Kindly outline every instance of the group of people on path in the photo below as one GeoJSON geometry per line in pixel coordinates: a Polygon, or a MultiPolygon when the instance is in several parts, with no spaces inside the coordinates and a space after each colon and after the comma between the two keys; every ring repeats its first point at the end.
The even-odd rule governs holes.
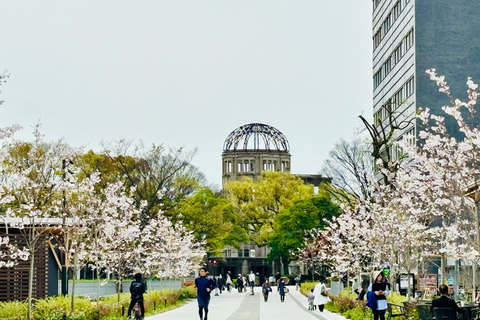
{"type": "MultiPolygon", "coordinates": [[[[222,275],[218,275],[217,282],[213,277],[207,276],[208,272],[206,268],[204,267],[199,270],[199,276],[195,280],[195,286],[197,290],[198,313],[201,320],[208,320],[208,308],[210,301],[210,293],[217,289],[222,292],[226,286],[226,289],[230,292],[233,285],[231,278],[230,272],[227,273],[225,280],[222,275]]],[[[254,288],[256,283],[257,275],[252,271],[246,276],[238,273],[236,284],[239,293],[247,290],[247,284],[250,288],[250,294],[254,296],[254,288]]],[[[263,275],[258,275],[258,283],[262,289],[262,294],[265,302],[268,302],[269,293],[272,292],[271,281],[273,276],[269,277],[268,281],[263,275]]],[[[280,296],[280,301],[284,303],[285,295],[288,291],[285,281],[278,272],[277,286],[277,290],[280,296]]]]}

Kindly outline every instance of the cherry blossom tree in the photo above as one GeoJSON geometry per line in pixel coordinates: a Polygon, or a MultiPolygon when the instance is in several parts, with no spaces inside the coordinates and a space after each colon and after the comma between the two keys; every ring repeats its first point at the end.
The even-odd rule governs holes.
{"type": "MultiPolygon", "coordinates": [[[[478,188],[480,150],[479,146],[480,138],[478,127],[470,127],[469,124],[476,114],[477,85],[468,79],[468,101],[452,100],[452,105],[443,107],[444,116],[433,115],[428,108],[419,114],[421,129],[418,134],[419,140],[417,144],[410,144],[411,137],[395,143],[403,150],[406,161],[395,163],[395,171],[382,167],[382,162],[376,163],[388,184],[379,184],[375,177],[370,177],[370,185],[374,196],[371,201],[360,201],[351,211],[344,207],[344,214],[319,235],[318,239],[326,239],[331,245],[329,252],[335,253],[331,259],[337,269],[346,269],[348,265],[354,265],[358,258],[358,254],[362,252],[371,254],[371,262],[378,264],[383,260],[388,260],[392,264],[393,279],[397,273],[409,273],[418,262],[434,254],[449,255],[474,261],[478,259],[479,245],[478,203],[480,199],[478,188]],[[457,124],[460,132],[464,135],[464,139],[457,139],[452,136],[445,123],[445,117],[452,117],[457,124]],[[364,242],[360,241],[362,235],[369,237],[364,242]],[[470,227],[475,220],[475,228],[470,227]],[[465,120],[464,115],[468,115],[469,119],[465,120]]],[[[449,94],[449,89],[444,77],[436,75],[435,70],[429,70],[430,78],[438,83],[440,91],[449,94]]]]}
{"type": "Polygon", "coordinates": [[[95,202],[91,204],[86,223],[89,227],[87,243],[88,257],[95,265],[98,280],[101,269],[113,273],[116,277],[117,288],[120,288],[123,279],[136,272],[140,272],[148,276],[163,277],[179,277],[188,275],[197,268],[204,255],[202,244],[197,242],[191,231],[187,231],[181,223],[174,225],[160,212],[155,216],[146,221],[141,222],[141,214],[146,202],[141,203],[139,208],[132,194],[135,190],[126,191],[124,185],[120,182],[109,185],[101,191],[101,195],[95,202]]]}
{"type": "Polygon", "coordinates": [[[49,235],[61,225],[62,201],[61,194],[72,186],[69,182],[62,179],[62,160],[74,155],[71,148],[61,140],[53,143],[45,143],[37,125],[34,131],[35,140],[33,142],[13,141],[4,147],[8,155],[0,168],[2,172],[2,184],[4,196],[13,199],[6,207],[6,224],[10,227],[17,228],[26,245],[26,249],[29,255],[30,265],[30,274],[28,294],[28,313],[31,318],[33,282],[34,284],[34,267],[35,253],[38,249],[40,243],[49,239],[49,235]]]}
{"type": "Polygon", "coordinates": [[[174,227],[169,219],[164,216],[161,211],[153,219],[152,218],[142,231],[141,244],[143,250],[139,256],[138,262],[135,267],[137,271],[160,278],[188,276],[193,271],[199,268],[202,260],[205,254],[203,247],[203,243],[199,243],[194,236],[192,231],[188,231],[179,221],[174,227]]]}

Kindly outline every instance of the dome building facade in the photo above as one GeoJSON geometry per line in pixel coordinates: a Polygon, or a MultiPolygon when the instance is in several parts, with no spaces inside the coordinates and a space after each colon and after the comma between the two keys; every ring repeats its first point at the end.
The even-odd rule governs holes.
{"type": "MultiPolygon", "coordinates": [[[[257,181],[264,171],[275,171],[290,172],[291,166],[291,159],[290,148],[287,138],[277,128],[261,123],[251,123],[239,127],[230,133],[224,142],[222,156],[222,185],[224,186],[228,181],[237,180],[247,176],[257,181]]],[[[282,270],[281,266],[274,263],[269,264],[267,258],[270,248],[266,246],[259,247],[252,242],[241,244],[239,248],[227,246],[220,255],[213,252],[208,254],[208,268],[210,273],[215,275],[231,273],[233,275],[240,273],[246,274],[251,271],[263,275],[270,275],[282,270]]],[[[317,186],[322,182],[328,182],[332,179],[313,174],[295,174],[306,183],[317,186]]],[[[290,274],[300,272],[303,268],[302,263],[290,262],[290,274]]]]}
{"type": "Polygon", "coordinates": [[[223,186],[228,180],[237,180],[244,176],[250,176],[255,181],[261,175],[263,171],[290,171],[291,157],[289,144],[286,138],[280,131],[273,127],[265,124],[257,123],[252,123],[241,126],[230,133],[226,139],[223,146],[222,161],[222,182],[223,186]]]}

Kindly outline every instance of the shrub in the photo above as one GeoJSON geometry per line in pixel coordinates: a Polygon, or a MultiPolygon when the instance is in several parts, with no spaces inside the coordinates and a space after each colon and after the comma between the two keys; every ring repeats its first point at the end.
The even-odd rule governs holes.
{"type": "Polygon", "coordinates": [[[357,295],[354,293],[352,293],[352,287],[348,287],[343,289],[338,296],[330,296],[331,301],[326,304],[325,308],[330,311],[341,314],[347,318],[356,320],[369,319],[374,317],[368,308],[366,308],[364,301],[356,300],[357,295]]]}
{"type": "MultiPolygon", "coordinates": [[[[331,300],[325,307],[328,310],[332,312],[338,313],[347,318],[354,320],[373,319],[373,315],[370,309],[365,306],[365,301],[356,300],[356,294],[351,292],[353,288],[349,287],[342,290],[338,296],[330,296],[331,300]]],[[[397,292],[391,292],[387,299],[391,303],[402,305],[406,298],[397,292]]],[[[408,320],[418,320],[418,313],[415,307],[417,303],[413,302],[408,307],[408,313],[409,315],[408,320]]]]}
{"type": "MultiPolygon", "coordinates": [[[[46,299],[38,300],[35,304],[33,315],[35,320],[124,320],[126,318],[122,314],[122,306],[126,312],[130,303],[130,293],[124,293],[120,295],[120,303],[117,294],[103,298],[97,303],[81,297],[75,297],[75,311],[71,312],[71,296],[60,296],[50,297],[46,299]]],[[[182,304],[185,300],[196,297],[196,289],[192,286],[187,286],[180,289],[166,289],[159,291],[149,291],[144,295],[145,309],[148,314],[154,314],[166,308],[170,309],[182,304]]],[[[24,302],[13,301],[11,302],[0,302],[0,320],[27,320],[27,304],[24,302]]]]}
{"type": "Polygon", "coordinates": [[[34,319],[42,320],[46,319],[51,320],[55,320],[57,319],[62,320],[65,314],[67,320],[89,320],[93,318],[90,316],[95,310],[95,308],[89,300],[81,297],[75,297],[75,309],[72,313],[71,306],[71,296],[57,296],[39,300],[35,304],[34,319]]]}
{"type": "Polygon", "coordinates": [[[27,319],[27,313],[28,307],[26,303],[24,302],[14,301],[10,301],[12,302],[0,302],[0,319],[7,320],[22,320],[27,319]]]}
{"type": "Polygon", "coordinates": [[[306,281],[301,284],[300,292],[304,295],[307,296],[311,291],[311,289],[314,289],[315,285],[319,282],[311,281],[306,281]]]}

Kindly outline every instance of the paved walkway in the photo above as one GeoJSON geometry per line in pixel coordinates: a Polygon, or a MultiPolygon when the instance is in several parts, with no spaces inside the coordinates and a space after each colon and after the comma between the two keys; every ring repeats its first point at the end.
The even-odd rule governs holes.
{"type": "MultiPolygon", "coordinates": [[[[280,297],[276,291],[276,287],[272,287],[273,291],[269,296],[268,302],[264,302],[260,287],[255,287],[255,296],[248,293],[238,293],[235,289],[230,292],[224,292],[218,296],[212,295],[209,308],[209,320],[268,320],[272,319],[279,320],[314,320],[318,319],[323,320],[345,320],[345,317],[330,312],[325,310],[321,314],[318,310],[314,311],[308,311],[308,306],[307,299],[300,292],[295,290],[295,286],[288,286],[289,290],[283,303],[280,301],[280,297]]],[[[192,320],[199,319],[197,302],[194,300],[181,307],[155,316],[146,317],[147,320],[192,320]]]]}

